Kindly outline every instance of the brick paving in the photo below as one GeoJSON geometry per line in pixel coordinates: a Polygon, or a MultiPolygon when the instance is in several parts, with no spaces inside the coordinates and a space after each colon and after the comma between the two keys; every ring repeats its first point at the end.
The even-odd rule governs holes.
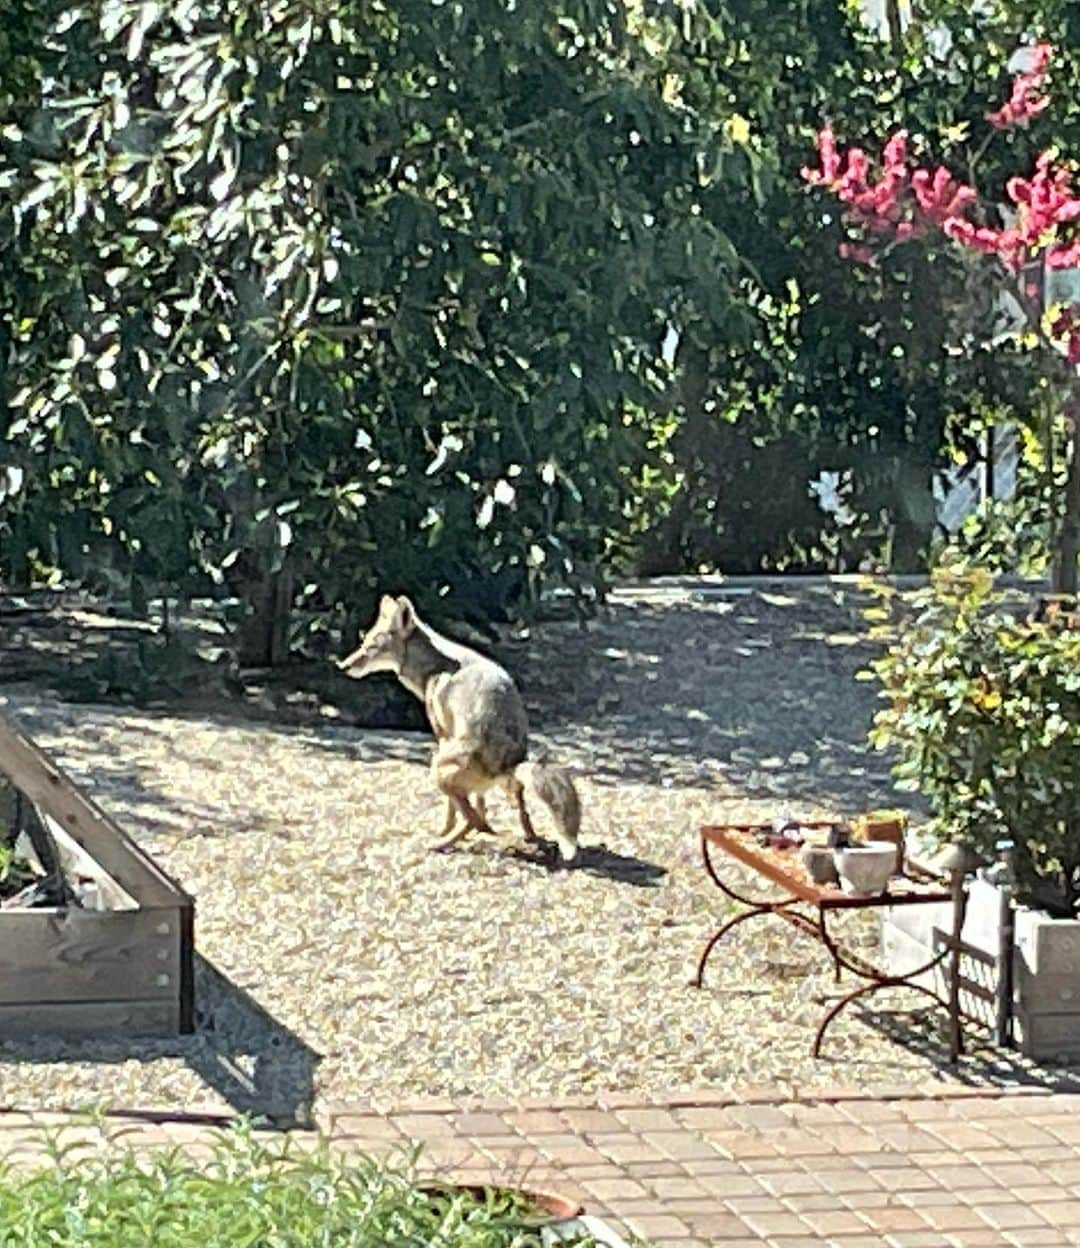
{"type": "MultiPolygon", "coordinates": [[[[1000,1094],[941,1084],[926,1094],[892,1089],[830,1090],[795,1101],[770,1101],[767,1089],[748,1090],[741,1098],[695,1091],[655,1099],[616,1094],[594,1100],[457,1105],[447,1100],[330,1106],[318,1126],[336,1150],[380,1153],[421,1142],[420,1169],[459,1181],[545,1188],[573,1196],[624,1236],[662,1248],[1063,1248],[1080,1244],[1080,1095],[1018,1090],[1000,1094]]],[[[219,1127],[209,1115],[176,1120],[134,1110],[109,1116],[121,1144],[137,1148],[180,1147],[205,1157],[219,1127]]],[[[28,1165],[41,1158],[41,1128],[60,1132],[64,1143],[97,1138],[94,1130],[63,1114],[0,1111],[0,1157],[28,1165]]],[[[292,1132],[300,1143],[316,1141],[316,1132],[292,1132]]]]}

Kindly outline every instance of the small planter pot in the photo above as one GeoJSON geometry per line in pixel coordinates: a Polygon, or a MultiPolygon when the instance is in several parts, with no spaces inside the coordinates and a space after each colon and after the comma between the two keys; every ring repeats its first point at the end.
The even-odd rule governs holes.
{"type": "Polygon", "coordinates": [[[430,1181],[418,1184],[419,1191],[433,1195],[452,1196],[463,1191],[482,1202],[490,1191],[515,1196],[524,1207],[520,1220],[521,1228],[539,1231],[544,1248],[556,1248],[561,1243],[589,1235],[601,1248],[632,1248],[627,1242],[601,1218],[585,1213],[584,1208],[577,1200],[556,1192],[532,1189],[522,1189],[495,1183],[487,1186],[430,1181]]]}
{"type": "Polygon", "coordinates": [[[837,883],[838,877],[833,849],[823,846],[811,846],[803,846],[800,855],[801,860],[811,881],[820,885],[832,885],[837,883]]]}
{"type": "Polygon", "coordinates": [[[520,1217],[522,1225],[533,1227],[569,1221],[578,1218],[584,1211],[584,1207],[578,1201],[558,1193],[548,1191],[507,1187],[499,1184],[481,1185],[434,1181],[419,1183],[418,1188],[421,1192],[434,1196],[451,1196],[463,1192],[482,1202],[490,1191],[513,1196],[523,1206],[520,1217]]]}

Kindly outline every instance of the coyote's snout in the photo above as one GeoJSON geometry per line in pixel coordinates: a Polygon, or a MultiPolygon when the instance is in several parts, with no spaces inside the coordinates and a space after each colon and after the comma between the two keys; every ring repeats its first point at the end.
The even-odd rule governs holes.
{"type": "Polygon", "coordinates": [[[555,823],[555,838],[564,861],[576,856],[581,806],[571,777],[561,769],[526,761],[528,738],[527,719],[520,694],[509,673],[488,657],[448,639],[422,622],[408,598],[383,596],[376,619],[353,652],[337,663],[339,668],[355,679],[380,671],[394,671],[404,686],[422,700],[437,742],[431,768],[434,781],[446,797],[446,814],[438,849],[446,849],[461,840],[471,829],[490,833],[483,797],[489,788],[501,787],[515,804],[527,839],[537,839],[526,805],[526,795],[534,796],[550,809],[555,823]]]}

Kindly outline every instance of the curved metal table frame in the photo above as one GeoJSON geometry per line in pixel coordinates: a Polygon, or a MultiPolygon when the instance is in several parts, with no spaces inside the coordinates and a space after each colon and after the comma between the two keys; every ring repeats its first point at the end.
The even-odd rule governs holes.
{"type": "MultiPolygon", "coordinates": [[[[963,1049],[958,1000],[958,955],[966,898],[962,886],[947,891],[927,886],[928,881],[910,881],[900,890],[876,896],[852,896],[837,889],[814,884],[798,872],[799,864],[791,871],[756,846],[754,835],[772,830],[769,825],[728,825],[720,827],[704,827],[700,831],[704,867],[712,880],[725,895],[748,909],[728,919],[707,941],[700,956],[692,986],[702,988],[706,965],[716,945],[732,930],[757,916],[776,916],[821,942],[831,957],[836,982],[840,984],[843,970],[867,981],[841,997],[827,1011],[817,1029],[811,1051],[813,1057],[819,1057],[825,1033],[837,1016],[854,1002],[874,992],[893,987],[906,987],[923,993],[949,1013],[950,1058],[954,1063],[963,1049]],[[843,948],[829,931],[828,916],[833,911],[952,901],[954,908],[952,936],[937,955],[904,975],[888,974],[843,948]],[[771,899],[748,897],[721,879],[711,858],[710,846],[720,849],[786,891],[789,895],[771,899]],[[951,954],[949,999],[916,980],[941,966],[951,954]],[[799,908],[815,907],[816,919],[799,908]]],[[[819,823],[805,823],[801,826],[827,827],[819,823]]]]}

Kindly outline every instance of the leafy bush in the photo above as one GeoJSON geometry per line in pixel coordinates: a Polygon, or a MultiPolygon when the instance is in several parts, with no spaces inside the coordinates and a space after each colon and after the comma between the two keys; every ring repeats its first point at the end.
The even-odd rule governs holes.
{"type": "MultiPolygon", "coordinates": [[[[404,1173],[369,1160],[355,1161],[333,1155],[325,1148],[311,1154],[283,1145],[266,1146],[243,1129],[223,1138],[209,1164],[197,1167],[175,1151],[139,1157],[132,1153],[115,1153],[93,1164],[57,1149],[55,1166],[28,1175],[0,1170],[0,1241],[8,1248],[44,1248],[45,1244],[74,1248],[222,1248],[396,1248],[541,1248],[540,1231],[528,1226],[519,1204],[509,1194],[490,1191],[485,1201],[465,1192],[434,1195],[419,1190],[404,1173]]],[[[571,1248],[596,1248],[591,1236],[570,1240],[571,1248]]]]}
{"type": "MultiPolygon", "coordinates": [[[[889,705],[877,714],[871,738],[879,748],[894,746],[900,755],[893,770],[903,788],[920,791],[930,800],[935,840],[963,843],[982,856],[992,857],[999,840],[1012,840],[1021,898],[1072,914],[1080,902],[1080,631],[1075,617],[1060,616],[1042,621],[1021,617],[1004,592],[994,590],[991,574],[946,562],[934,577],[931,587],[912,596],[886,655],[873,665],[889,705]]],[[[892,613],[878,610],[879,620],[892,613]]]]}
{"type": "Polygon", "coordinates": [[[290,572],[303,610],[357,605],[386,583],[438,600],[485,589],[497,610],[551,582],[592,589],[610,535],[663,502],[671,473],[663,457],[674,381],[660,349],[669,323],[693,323],[707,339],[748,344],[756,314],[745,304],[743,267],[718,214],[726,196],[752,193],[757,156],[722,130],[722,117],[681,102],[656,41],[683,17],[603,0],[381,5],[205,0],[173,7],[122,0],[66,10],[40,44],[39,107],[24,124],[0,129],[0,423],[7,441],[0,469],[0,576],[100,578],[103,565],[127,576],[135,605],[163,584],[202,594],[217,586],[255,606],[268,578],[290,572]]]}

